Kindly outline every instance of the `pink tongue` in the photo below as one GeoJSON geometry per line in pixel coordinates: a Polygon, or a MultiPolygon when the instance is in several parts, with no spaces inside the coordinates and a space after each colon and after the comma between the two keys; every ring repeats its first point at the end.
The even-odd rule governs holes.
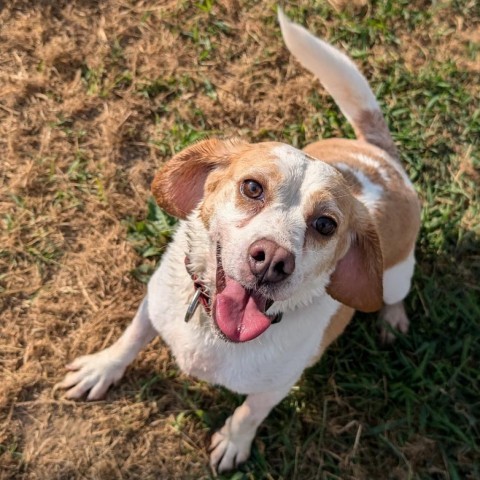
{"type": "Polygon", "coordinates": [[[231,340],[235,342],[245,342],[254,339],[265,331],[271,325],[271,320],[264,314],[266,301],[265,298],[248,291],[238,282],[226,276],[226,287],[221,293],[217,294],[215,310],[215,319],[220,330],[231,340]]]}

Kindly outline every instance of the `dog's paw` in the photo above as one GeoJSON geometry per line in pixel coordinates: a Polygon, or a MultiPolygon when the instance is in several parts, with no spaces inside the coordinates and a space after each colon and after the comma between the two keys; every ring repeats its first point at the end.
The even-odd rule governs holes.
{"type": "Polygon", "coordinates": [[[88,392],[87,400],[98,400],[104,397],[109,387],[120,380],[123,375],[127,365],[122,361],[115,357],[114,353],[107,349],[94,354],[79,357],[65,367],[70,371],[61,382],[56,385],[54,389],[67,389],[65,397],[69,399],[78,399],[88,392]]]}
{"type": "Polygon", "coordinates": [[[215,472],[222,473],[234,469],[249,458],[252,440],[251,435],[246,435],[232,434],[231,427],[232,417],[229,417],[222,428],[212,436],[210,448],[210,465],[215,472]]]}
{"type": "Polygon", "coordinates": [[[404,307],[403,302],[391,305],[385,305],[380,312],[379,316],[380,322],[380,338],[383,343],[391,343],[395,338],[395,334],[392,329],[400,332],[406,334],[409,328],[409,320],[404,307]]]}

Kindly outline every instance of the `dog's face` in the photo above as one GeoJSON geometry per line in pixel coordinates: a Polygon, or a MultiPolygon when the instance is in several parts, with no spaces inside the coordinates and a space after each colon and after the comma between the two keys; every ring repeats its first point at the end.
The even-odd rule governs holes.
{"type": "Polygon", "coordinates": [[[272,318],[267,312],[275,301],[274,311],[283,305],[291,308],[327,291],[333,297],[351,306],[367,311],[377,309],[381,303],[382,258],[375,229],[369,221],[364,207],[351,195],[343,177],[335,168],[287,145],[276,143],[251,144],[214,140],[206,140],[187,149],[173,158],[155,178],[152,190],[160,206],[170,213],[183,218],[198,206],[197,215],[191,221],[191,246],[187,259],[210,293],[212,317],[223,334],[232,341],[247,341],[259,335],[270,326],[272,318]],[[198,227],[204,231],[195,242],[198,227]]]}

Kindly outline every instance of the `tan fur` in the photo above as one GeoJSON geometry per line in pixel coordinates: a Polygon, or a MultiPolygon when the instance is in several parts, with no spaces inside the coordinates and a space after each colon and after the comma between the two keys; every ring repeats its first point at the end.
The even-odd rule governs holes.
{"type": "Polygon", "coordinates": [[[208,139],[192,145],[173,157],[157,174],[152,183],[151,190],[159,206],[171,215],[183,219],[193,210],[204,195],[204,186],[206,179],[212,170],[227,166],[230,162],[230,157],[237,149],[242,147],[245,143],[237,139],[226,140],[208,139]]]}
{"type": "Polygon", "coordinates": [[[358,118],[355,118],[353,123],[356,135],[359,140],[364,140],[371,144],[379,147],[388,153],[394,158],[398,160],[398,152],[389,132],[388,127],[380,110],[362,110],[358,118]]]}
{"type": "Polygon", "coordinates": [[[349,250],[339,259],[335,258],[335,269],[331,276],[330,283],[326,289],[330,296],[346,305],[365,312],[371,312],[379,310],[383,304],[383,256],[377,230],[370,220],[365,207],[357,201],[351,214],[350,229],[350,235],[355,235],[351,240],[349,250]]]}
{"type": "MultiPolygon", "coordinates": [[[[360,140],[338,139],[334,138],[332,139],[326,139],[315,142],[305,147],[303,150],[310,155],[334,166],[339,163],[357,167],[359,164],[357,160],[350,155],[355,154],[360,154],[378,161],[393,180],[401,181],[401,177],[397,170],[389,163],[384,160],[385,152],[377,147],[364,141],[360,140]]],[[[361,169],[373,182],[385,187],[387,186],[381,174],[372,166],[361,164],[361,169]]]]}
{"type": "MultiPolygon", "coordinates": [[[[362,141],[339,139],[320,140],[303,149],[306,153],[334,166],[339,163],[358,167],[375,183],[385,188],[379,207],[374,214],[374,221],[378,231],[383,255],[383,268],[387,269],[405,259],[413,248],[420,225],[420,207],[417,195],[413,190],[406,188],[398,171],[388,162],[383,159],[383,152],[374,146],[362,141]],[[380,162],[391,179],[388,185],[379,173],[372,167],[359,163],[347,153],[366,155],[380,162]]],[[[347,173],[345,177],[347,182],[351,182],[353,195],[358,194],[359,185],[357,180],[347,173]]]]}
{"type": "Polygon", "coordinates": [[[248,214],[248,218],[243,221],[241,225],[246,225],[263,207],[269,203],[269,199],[273,197],[283,179],[280,173],[274,164],[271,152],[272,147],[278,145],[275,141],[261,144],[243,144],[234,150],[230,151],[227,158],[228,162],[223,168],[213,171],[208,177],[205,184],[205,198],[201,210],[201,217],[205,225],[209,225],[209,220],[218,204],[222,202],[223,195],[226,195],[225,186],[229,185],[236,190],[236,206],[248,214]],[[260,183],[264,189],[264,201],[247,198],[241,194],[240,185],[245,180],[254,180],[260,183]]]}
{"type": "Polygon", "coordinates": [[[338,311],[332,318],[325,332],[319,351],[316,356],[312,358],[310,365],[315,364],[321,357],[326,350],[344,331],[350,322],[355,312],[353,308],[348,307],[344,305],[341,305],[338,311]]]}

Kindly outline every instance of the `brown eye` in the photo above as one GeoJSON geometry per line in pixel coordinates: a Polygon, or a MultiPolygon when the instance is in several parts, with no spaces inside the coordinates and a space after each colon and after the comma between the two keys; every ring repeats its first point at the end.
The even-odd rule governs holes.
{"type": "Polygon", "coordinates": [[[314,221],[312,225],[317,231],[319,233],[324,236],[330,236],[336,231],[337,225],[335,221],[331,217],[323,216],[318,218],[314,221]]]}
{"type": "Polygon", "coordinates": [[[263,195],[263,187],[257,182],[251,179],[243,181],[241,188],[241,193],[245,196],[252,199],[262,199],[263,195]]]}

